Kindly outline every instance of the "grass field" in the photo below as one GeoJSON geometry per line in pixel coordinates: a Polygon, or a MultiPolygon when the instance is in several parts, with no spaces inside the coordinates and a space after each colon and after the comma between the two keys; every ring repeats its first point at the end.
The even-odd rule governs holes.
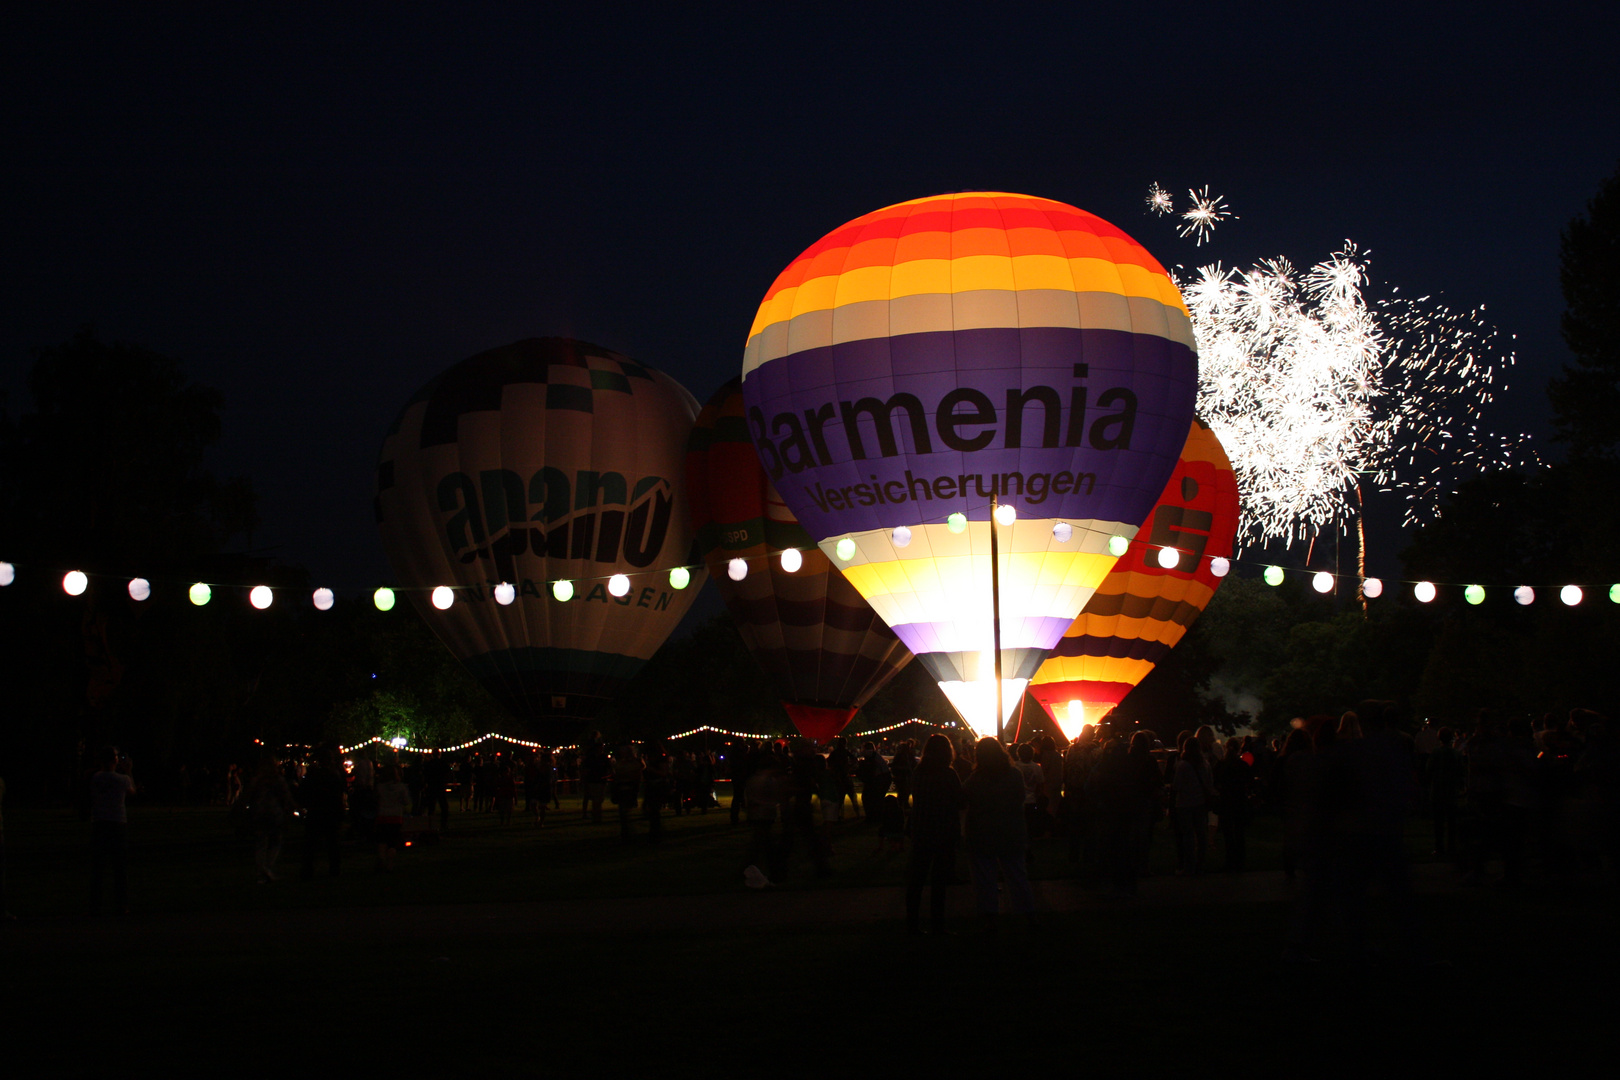
{"type": "MultiPolygon", "coordinates": [[[[835,877],[817,881],[802,860],[776,890],[753,893],[740,885],[746,833],[721,812],[667,820],[660,846],[621,844],[616,823],[580,824],[576,802],[552,826],[499,828],[493,816],[455,815],[443,842],[405,852],[393,874],[373,873],[371,855],[350,848],[341,878],[297,881],[298,837],[289,840],[281,883],[255,885],[250,844],[235,837],[223,810],[131,808],[131,916],[87,918],[87,827],[58,812],[8,812],[8,905],[20,918],[1,933],[7,986],[21,992],[6,1009],[6,1061],[84,1073],[97,1058],[171,1072],[247,1074],[337,1070],[380,1071],[503,1066],[525,1075],[583,1068],[619,1075],[815,1075],[852,1069],[901,1073],[1042,1067],[1154,1074],[1184,1071],[1183,1062],[1222,1072],[1391,1054],[1407,1062],[1439,1049],[1452,1066],[1501,1041],[1509,1050],[1540,1008],[1555,1009],[1559,1036],[1537,1051],[1551,1056],[1590,1045],[1613,1009],[1609,974],[1619,941],[1610,886],[1594,878],[1519,893],[1453,887],[1448,869],[1426,869],[1420,903],[1426,935],[1449,966],[1433,969],[1331,962],[1296,971],[1277,963],[1291,895],[1275,870],[1275,829],[1262,819],[1251,842],[1252,874],[1188,880],[1156,875],[1136,902],[1107,901],[1078,887],[1061,841],[1039,841],[1035,861],[1043,910],[1038,923],[977,935],[964,886],[953,899],[955,937],[907,938],[898,886],[904,856],[881,853],[857,821],[833,826],[835,877]]],[[[1170,843],[1160,835],[1156,862],[1167,868],[1170,843]]]]}

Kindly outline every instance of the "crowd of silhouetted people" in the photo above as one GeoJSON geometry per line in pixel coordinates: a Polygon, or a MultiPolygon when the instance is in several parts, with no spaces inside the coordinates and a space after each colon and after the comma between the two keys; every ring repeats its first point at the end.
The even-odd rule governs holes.
{"type": "MultiPolygon", "coordinates": [[[[1069,859],[1081,884],[1106,896],[1130,898],[1153,866],[1170,862],[1178,876],[1246,872],[1251,822],[1266,815],[1280,823],[1282,872],[1296,884],[1287,955],[1308,961],[1331,926],[1353,950],[1363,946],[1368,887],[1382,884],[1410,954],[1421,954],[1408,862],[1412,816],[1422,814],[1434,857],[1455,864],[1461,883],[1524,887],[1594,870],[1615,874],[1619,771],[1609,721],[1595,713],[1504,719],[1483,709],[1463,728],[1414,724],[1392,703],[1369,701],[1342,715],[1298,718],[1281,738],[1219,737],[1209,725],[1182,732],[1173,742],[1105,720],[1070,741],[1048,735],[1014,745],[934,733],[922,741],[834,738],[823,748],[806,739],[731,741],[720,754],[660,744],[614,746],[597,735],[572,748],[402,755],[378,749],[345,757],[330,745],[223,770],[217,794],[254,848],[254,875],[264,885],[277,880],[283,839],[301,820],[300,876],[340,873],[346,848],[376,853],[369,866],[387,873],[407,846],[432,843],[449,828],[451,812],[494,816],[501,827],[572,820],[602,823],[609,804],[624,842],[659,843],[667,816],[721,810],[717,781],[731,782],[730,822],[747,832],[739,845],[744,883],[762,889],[789,879],[800,864],[819,877],[833,874],[833,836],[846,854],[866,841],[871,856],[905,855],[907,925],[915,933],[939,932],[962,853],[980,915],[1033,912],[1032,859],[1069,859]],[[831,828],[848,817],[860,828],[831,828]],[[1164,844],[1174,856],[1151,857],[1164,844]]],[[[136,791],[130,759],[107,747],[88,767],[85,787],[91,821],[94,906],[127,910],[125,799],[136,791]]]]}

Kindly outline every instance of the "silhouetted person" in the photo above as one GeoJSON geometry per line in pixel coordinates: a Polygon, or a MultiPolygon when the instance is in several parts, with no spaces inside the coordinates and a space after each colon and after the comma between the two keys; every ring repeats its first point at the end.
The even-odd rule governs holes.
{"type": "Polygon", "coordinates": [[[631,746],[621,746],[613,756],[611,766],[611,797],[617,809],[622,841],[629,842],[634,839],[632,815],[637,805],[644,768],[642,762],[631,746]]]}
{"type": "Polygon", "coordinates": [[[119,754],[115,747],[106,747],[99,756],[99,768],[90,777],[90,813],[92,829],[92,914],[101,912],[103,875],[108,871],[112,874],[113,910],[118,914],[128,914],[127,869],[127,821],[126,798],[136,793],[130,758],[119,754]]]}
{"type": "Polygon", "coordinates": [[[1434,733],[1434,745],[1423,761],[1428,804],[1433,823],[1434,855],[1441,858],[1454,857],[1457,853],[1457,803],[1463,780],[1463,761],[1454,747],[1455,733],[1448,725],[1434,733]]]}
{"type": "Polygon", "coordinates": [[[1022,776],[1014,767],[1005,750],[994,738],[983,738],[977,743],[974,770],[962,787],[966,804],[965,841],[973,869],[978,909],[986,928],[993,931],[999,908],[997,885],[998,872],[1005,877],[1012,911],[1028,915],[1033,914],[1033,894],[1027,873],[1028,830],[1024,810],[1024,785],[1022,776]]]}
{"type": "Polygon", "coordinates": [[[347,804],[345,780],[333,749],[324,746],[317,754],[315,765],[307,772],[298,789],[298,800],[305,813],[301,876],[302,880],[313,880],[317,855],[325,853],[330,877],[339,876],[341,860],[341,832],[347,804]]]}
{"type": "Polygon", "coordinates": [[[930,885],[930,929],[937,934],[943,930],[947,891],[953,877],[956,850],[960,840],[960,813],[963,799],[961,782],[952,767],[953,752],[949,737],[936,733],[926,740],[921,759],[912,777],[911,852],[908,868],[906,894],[908,932],[915,934],[923,932],[920,923],[922,893],[925,882],[930,885]]]}
{"type": "Polygon", "coordinates": [[[1255,782],[1253,768],[1242,758],[1241,740],[1234,738],[1227,741],[1225,757],[1215,766],[1213,779],[1217,795],[1219,826],[1225,845],[1225,871],[1242,872],[1246,865],[1246,837],[1250,818],[1255,782]]]}

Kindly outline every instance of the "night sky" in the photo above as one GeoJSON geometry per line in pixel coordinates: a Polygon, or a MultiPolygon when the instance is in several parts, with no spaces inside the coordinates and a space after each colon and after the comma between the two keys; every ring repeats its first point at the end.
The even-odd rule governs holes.
{"type": "Polygon", "coordinates": [[[803,248],[844,221],[892,202],[945,191],[997,189],[1069,201],[1125,228],[1170,267],[1283,255],[1308,266],[1349,237],[1372,253],[1374,278],[1466,308],[1482,304],[1519,350],[1504,418],[1541,438],[1548,433],[1544,383],[1569,357],[1559,335],[1558,235],[1620,159],[1620,37],[1612,8],[1533,4],[1502,17],[1481,7],[1322,5],[1275,20],[1176,5],[793,7],[707,17],[682,4],[559,15],[543,7],[220,5],[19,5],[0,19],[4,288],[0,290],[0,385],[13,416],[29,408],[23,378],[36,348],[68,340],[81,325],[179,357],[192,377],[226,393],[225,435],[213,467],[251,476],[262,500],[253,550],[308,567],[319,582],[354,591],[389,576],[371,517],[372,476],[383,432],[404,401],[439,370],[478,351],[527,336],[576,335],[670,372],[701,401],[738,369],[751,316],[776,273],[803,248]],[[1178,193],[1207,184],[1240,215],[1200,249],[1144,208],[1153,181],[1178,193]]]}

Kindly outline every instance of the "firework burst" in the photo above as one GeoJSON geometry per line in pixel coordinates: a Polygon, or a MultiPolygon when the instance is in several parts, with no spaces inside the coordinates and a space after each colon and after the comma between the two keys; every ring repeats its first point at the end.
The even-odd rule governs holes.
{"type": "MultiPolygon", "coordinates": [[[[1200,190],[1188,190],[1193,205],[1180,215],[1185,223],[1177,231],[1183,237],[1193,236],[1197,246],[1210,239],[1214,229],[1219,222],[1233,217],[1223,196],[1210,196],[1207,184],[1200,190]]],[[[1150,189],[1149,202],[1153,206],[1153,189],[1150,189]]],[[[1166,210],[1170,209],[1166,195],[1166,210]]]]}
{"type": "Polygon", "coordinates": [[[1514,360],[1478,310],[1458,313],[1425,297],[1367,301],[1367,260],[1348,240],[1340,250],[1300,275],[1286,259],[1263,260],[1247,271],[1208,265],[1179,283],[1191,314],[1200,357],[1198,411],[1229,451],[1243,497],[1243,536],[1250,543],[1303,540],[1359,514],[1362,481],[1405,496],[1407,525],[1438,515],[1440,500],[1471,474],[1536,460],[1523,438],[1491,434],[1483,412],[1493,399],[1498,377],[1514,360]]]}
{"type": "Polygon", "coordinates": [[[1170,192],[1160,187],[1159,183],[1155,182],[1150,185],[1146,199],[1147,207],[1154,213],[1161,216],[1174,211],[1173,198],[1170,192]]]}

